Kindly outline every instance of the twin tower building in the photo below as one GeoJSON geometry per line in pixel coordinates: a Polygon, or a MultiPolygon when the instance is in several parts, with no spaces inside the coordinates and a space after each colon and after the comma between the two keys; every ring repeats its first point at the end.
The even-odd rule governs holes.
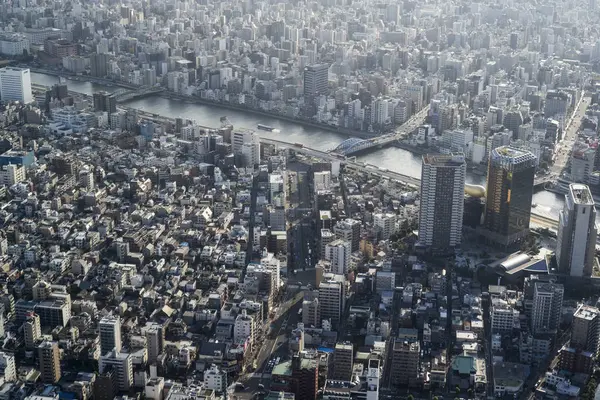
{"type": "MultiPolygon", "coordinates": [[[[509,248],[525,239],[529,232],[536,165],[536,157],[528,151],[508,146],[501,146],[491,151],[488,164],[487,189],[467,186],[467,193],[473,197],[485,197],[483,220],[477,231],[490,242],[509,248]]],[[[465,198],[466,161],[463,154],[438,154],[423,156],[421,183],[421,195],[419,227],[419,246],[433,253],[440,254],[450,253],[461,244],[465,198]]],[[[567,193],[564,209],[560,212],[556,254],[559,272],[574,276],[589,276],[592,272],[597,231],[595,222],[596,212],[592,195],[587,185],[571,184],[567,193]]]]}

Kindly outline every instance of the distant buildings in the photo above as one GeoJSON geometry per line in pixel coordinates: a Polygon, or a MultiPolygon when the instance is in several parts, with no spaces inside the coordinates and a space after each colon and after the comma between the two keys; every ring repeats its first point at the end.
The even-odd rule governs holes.
{"type": "Polygon", "coordinates": [[[20,33],[7,33],[9,32],[0,34],[0,54],[11,56],[22,56],[25,52],[29,52],[30,48],[30,43],[26,36],[20,33]]]}
{"type": "Polygon", "coordinates": [[[529,232],[529,228],[535,171],[535,156],[528,151],[506,146],[502,146],[491,151],[488,170],[486,206],[482,233],[490,240],[504,246],[509,246],[524,239],[529,232]]]}
{"type": "Polygon", "coordinates": [[[559,226],[557,238],[556,257],[559,272],[572,276],[591,276],[595,259],[595,251],[597,234],[595,202],[588,186],[580,184],[570,184],[569,191],[565,197],[565,204],[559,215],[559,226]]]}
{"type": "Polygon", "coordinates": [[[461,243],[464,206],[464,192],[466,169],[465,159],[463,155],[425,155],[423,159],[421,177],[421,198],[419,220],[419,245],[438,253],[445,253],[450,251],[461,243]]]}
{"type": "Polygon", "coordinates": [[[304,70],[304,96],[306,104],[314,107],[315,105],[316,98],[321,95],[328,95],[328,75],[329,65],[325,64],[308,65],[304,70]]]}
{"type": "Polygon", "coordinates": [[[25,104],[33,102],[33,96],[32,92],[30,70],[28,69],[12,67],[6,67],[1,69],[0,70],[0,100],[4,102],[14,101],[18,101],[25,104]]]}

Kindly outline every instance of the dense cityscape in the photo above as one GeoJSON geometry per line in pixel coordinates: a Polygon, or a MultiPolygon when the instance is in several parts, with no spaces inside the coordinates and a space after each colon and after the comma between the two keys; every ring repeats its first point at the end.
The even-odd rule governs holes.
{"type": "Polygon", "coordinates": [[[596,203],[600,200],[600,5],[595,1],[458,2],[378,0],[265,1],[9,0],[0,3],[0,400],[303,400],[600,399],[600,271],[596,203]],[[403,161],[406,154],[419,159],[418,174],[403,161]],[[545,194],[556,200],[551,205],[536,202],[545,194]],[[382,163],[380,152],[393,155],[393,163],[382,163]]]}

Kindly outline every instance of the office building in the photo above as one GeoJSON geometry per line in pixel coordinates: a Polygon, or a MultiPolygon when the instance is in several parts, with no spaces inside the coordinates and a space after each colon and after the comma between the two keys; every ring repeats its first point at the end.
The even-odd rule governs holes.
{"type": "Polygon", "coordinates": [[[344,220],[337,223],[334,227],[333,231],[337,238],[351,243],[351,253],[359,250],[361,235],[361,222],[357,220],[348,218],[344,220]]]}
{"type": "Polygon", "coordinates": [[[25,167],[17,165],[10,164],[1,166],[0,171],[0,185],[7,186],[11,186],[17,183],[25,181],[26,177],[25,167]]]}
{"type": "Polygon", "coordinates": [[[420,346],[418,341],[396,340],[393,345],[391,372],[391,384],[396,386],[401,385],[413,385],[416,381],[418,376],[420,363],[420,346]]]}
{"type": "Polygon", "coordinates": [[[304,95],[305,99],[314,100],[318,96],[328,94],[328,75],[329,65],[325,64],[316,64],[305,67],[304,72],[304,95]]]}
{"type": "Polygon", "coordinates": [[[33,102],[34,98],[32,93],[30,69],[11,67],[6,67],[1,69],[0,70],[0,100],[4,102],[17,101],[27,104],[33,102]]]}
{"type": "Polygon", "coordinates": [[[246,129],[244,130],[236,130],[232,132],[231,140],[233,153],[242,160],[244,165],[250,167],[256,165],[260,162],[260,150],[261,148],[259,135],[255,132],[251,130],[246,129]]]}
{"type": "Polygon", "coordinates": [[[38,347],[38,358],[41,377],[41,382],[49,384],[56,384],[61,378],[60,356],[60,352],[56,342],[44,341],[38,347]]]}
{"type": "Polygon", "coordinates": [[[495,297],[492,301],[492,305],[490,311],[492,333],[506,334],[511,333],[519,319],[519,312],[516,310],[504,300],[495,297]]]}
{"type": "Polygon", "coordinates": [[[325,257],[326,245],[336,240],[336,236],[328,229],[321,229],[320,233],[321,233],[320,239],[319,256],[322,259],[326,258],[325,257]]]}
{"type": "Polygon", "coordinates": [[[352,377],[354,356],[353,349],[353,345],[349,343],[337,343],[335,346],[333,356],[333,370],[332,379],[336,380],[345,381],[350,381],[352,377]]]}
{"type": "Polygon", "coordinates": [[[317,328],[321,326],[320,312],[320,308],[318,296],[318,292],[308,292],[312,295],[307,296],[307,291],[305,295],[302,305],[302,323],[307,327],[313,326],[317,328]]]}
{"type": "Polygon", "coordinates": [[[164,347],[165,337],[165,326],[156,323],[152,323],[144,328],[147,343],[148,357],[148,362],[153,363],[157,361],[158,357],[162,352],[164,347]]]}
{"type": "Polygon", "coordinates": [[[108,75],[108,64],[110,60],[110,55],[104,53],[100,54],[92,54],[90,57],[90,68],[91,76],[103,78],[108,75]]]}
{"type": "Polygon", "coordinates": [[[466,165],[464,155],[452,154],[450,155],[424,155],[422,162],[421,187],[421,196],[419,222],[419,245],[436,253],[445,253],[460,245],[462,236],[462,225],[464,210],[464,191],[466,171],[466,165]]]}
{"type": "Polygon", "coordinates": [[[504,246],[510,246],[524,239],[529,234],[529,228],[535,171],[536,158],[531,152],[507,146],[502,146],[491,151],[488,170],[486,206],[482,234],[490,240],[504,246]]]}
{"type": "Polygon", "coordinates": [[[63,39],[49,39],[44,42],[44,51],[52,57],[59,59],[70,56],[76,56],[78,53],[78,45],[67,40],[63,39]]]}
{"type": "Polygon", "coordinates": [[[113,370],[117,388],[120,391],[127,391],[133,386],[133,365],[131,356],[127,353],[122,353],[114,350],[100,357],[99,364],[99,372],[102,374],[109,370],[113,370]]]}
{"type": "Polygon", "coordinates": [[[328,94],[328,75],[329,65],[325,64],[318,64],[305,67],[304,72],[304,101],[307,108],[307,113],[313,116],[316,112],[316,104],[319,96],[328,94]]]}
{"type": "Polygon", "coordinates": [[[327,244],[325,247],[325,259],[331,262],[331,272],[338,274],[345,275],[348,271],[350,266],[351,250],[351,243],[340,239],[339,239],[327,244]]]}
{"type": "Polygon", "coordinates": [[[26,317],[23,327],[25,345],[26,349],[32,349],[36,347],[37,343],[41,338],[41,325],[40,318],[36,313],[30,312],[26,317]]]}
{"type": "Polygon", "coordinates": [[[43,301],[37,304],[34,309],[35,313],[39,315],[42,328],[45,327],[55,328],[56,326],[65,327],[69,321],[71,316],[71,305],[70,301],[60,300],[46,300],[48,301],[43,301]]]}
{"type": "Polygon", "coordinates": [[[315,191],[322,190],[331,190],[331,171],[321,171],[313,173],[313,185],[315,191]]]}
{"type": "Polygon", "coordinates": [[[597,354],[600,343],[600,311],[598,308],[582,304],[576,311],[573,316],[571,331],[570,347],[580,350],[591,352],[595,355],[597,354]]]}
{"type": "Polygon", "coordinates": [[[380,366],[380,359],[373,358],[368,360],[367,373],[367,393],[366,400],[379,400],[379,392],[381,371],[380,366]]]}
{"type": "Polygon", "coordinates": [[[30,47],[30,43],[26,36],[21,33],[8,32],[4,32],[0,34],[0,54],[11,56],[23,56],[24,52],[29,52],[30,47]]]}
{"type": "Polygon", "coordinates": [[[93,390],[94,400],[114,400],[114,399],[118,392],[118,386],[116,374],[116,371],[110,368],[109,368],[102,373],[97,374],[94,382],[94,386],[93,390]]]}
{"type": "Polygon", "coordinates": [[[595,252],[597,233],[595,202],[588,186],[581,184],[571,184],[565,198],[565,204],[559,215],[559,225],[557,238],[556,257],[559,272],[571,276],[591,276],[595,259],[595,252]]]}
{"type": "Polygon", "coordinates": [[[303,358],[302,354],[295,354],[291,360],[278,364],[273,370],[271,375],[270,388],[272,391],[293,393],[295,400],[314,400],[317,398],[318,384],[318,359],[314,358],[303,358]]]}
{"type": "Polygon", "coordinates": [[[550,90],[547,92],[546,99],[544,109],[544,115],[546,118],[550,118],[556,115],[566,115],[571,103],[571,97],[569,93],[562,91],[550,90]]]}
{"type": "Polygon", "coordinates": [[[567,344],[562,347],[559,351],[558,356],[559,361],[557,366],[560,371],[568,371],[572,373],[578,373],[589,374],[593,373],[595,361],[594,362],[595,354],[592,352],[582,350],[572,347],[567,344]]]}
{"type": "Polygon", "coordinates": [[[234,342],[238,343],[247,341],[251,349],[254,343],[255,335],[255,320],[252,316],[248,315],[246,310],[242,310],[242,313],[237,315],[235,320],[234,327],[234,332],[233,336],[234,342]]]}
{"type": "Polygon", "coordinates": [[[94,111],[104,111],[110,114],[116,112],[117,108],[117,101],[115,96],[110,93],[103,91],[93,93],[93,99],[94,111]]]}
{"type": "Polygon", "coordinates": [[[4,352],[0,352],[0,376],[3,376],[4,381],[11,382],[17,380],[17,373],[15,361],[15,358],[13,354],[4,352]]]}
{"type": "Polygon", "coordinates": [[[216,364],[212,364],[208,370],[204,372],[204,385],[207,389],[216,391],[217,392],[223,392],[224,389],[227,389],[223,386],[226,384],[227,380],[224,376],[223,370],[222,372],[216,364]]]}
{"type": "Polygon", "coordinates": [[[373,215],[373,224],[378,236],[381,240],[388,240],[392,234],[396,231],[396,215],[391,213],[377,213],[373,215]]]}
{"type": "Polygon", "coordinates": [[[535,282],[533,290],[533,300],[531,316],[531,328],[533,334],[555,333],[560,324],[564,292],[564,288],[562,284],[558,284],[551,282],[535,282]]]}
{"type": "Polygon", "coordinates": [[[319,294],[318,299],[320,310],[320,316],[321,320],[330,320],[333,326],[336,328],[340,321],[341,315],[344,309],[345,301],[345,279],[343,275],[325,274],[323,280],[319,285],[318,292],[319,294]]]}
{"type": "Polygon", "coordinates": [[[122,346],[121,335],[121,321],[119,316],[114,316],[110,315],[102,318],[99,323],[100,349],[100,354],[104,355],[113,350],[121,351],[122,346]]]}

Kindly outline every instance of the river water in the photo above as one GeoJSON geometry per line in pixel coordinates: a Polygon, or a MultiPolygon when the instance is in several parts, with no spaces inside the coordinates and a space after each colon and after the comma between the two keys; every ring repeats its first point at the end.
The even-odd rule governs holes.
{"type": "MultiPolygon", "coordinates": [[[[174,118],[179,117],[194,120],[200,125],[212,127],[221,126],[220,118],[225,115],[234,127],[242,127],[256,129],[257,124],[263,124],[277,128],[274,132],[259,131],[260,136],[296,143],[301,143],[305,146],[320,150],[329,150],[334,148],[348,137],[337,133],[315,128],[302,126],[294,123],[254,114],[250,112],[224,109],[217,106],[203,105],[168,99],[156,96],[126,102],[127,106],[149,112],[174,118]]],[[[371,152],[357,157],[358,160],[407,175],[420,178],[421,170],[421,157],[403,149],[389,147],[371,152]]],[[[556,218],[559,210],[564,206],[564,196],[545,191],[540,191],[534,195],[533,202],[537,205],[538,210],[556,218]]],[[[104,90],[110,92],[117,90],[117,86],[108,86],[87,82],[67,80],[69,90],[90,95],[98,91],[104,90]]],[[[58,78],[47,74],[32,73],[32,82],[40,85],[51,86],[58,82],[58,78]]],[[[485,184],[485,176],[468,173],[467,182],[475,184],[485,184]]]]}

